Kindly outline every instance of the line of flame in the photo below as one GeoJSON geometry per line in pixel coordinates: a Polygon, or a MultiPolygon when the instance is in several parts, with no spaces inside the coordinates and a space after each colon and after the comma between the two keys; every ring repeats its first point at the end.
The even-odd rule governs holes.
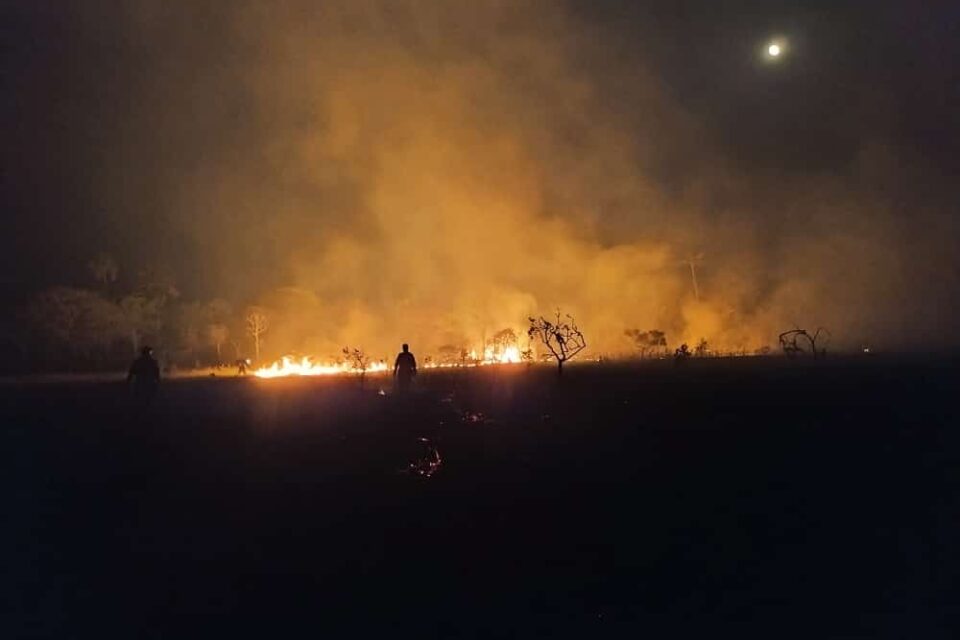
{"type": "MultiPolygon", "coordinates": [[[[355,374],[360,373],[349,363],[317,363],[309,356],[305,356],[298,359],[290,356],[284,356],[281,360],[255,370],[254,375],[261,378],[272,378],[288,376],[312,376],[346,374],[355,374]]],[[[471,361],[467,362],[465,366],[480,366],[496,364],[512,364],[521,362],[521,354],[519,348],[510,346],[499,353],[494,353],[493,349],[489,347],[485,350],[483,359],[478,361],[476,351],[471,351],[470,356],[471,361]]],[[[366,373],[371,373],[389,371],[388,365],[382,361],[376,361],[367,366],[366,373]]],[[[444,368],[462,366],[457,364],[440,364],[430,363],[423,368],[444,368]]]]}
{"type": "MultiPolygon", "coordinates": [[[[262,367],[254,371],[254,375],[261,378],[271,378],[287,376],[309,376],[330,375],[354,373],[361,373],[348,363],[330,363],[326,364],[314,362],[308,355],[297,360],[286,356],[269,366],[262,367]]],[[[388,371],[388,365],[383,362],[373,362],[368,365],[366,373],[388,371]]]]}

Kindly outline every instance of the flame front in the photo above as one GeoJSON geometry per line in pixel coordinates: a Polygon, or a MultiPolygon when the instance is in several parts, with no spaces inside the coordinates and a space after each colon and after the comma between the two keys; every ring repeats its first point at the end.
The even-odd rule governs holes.
{"type": "MultiPolygon", "coordinates": [[[[259,378],[271,378],[287,376],[308,376],[331,375],[351,373],[358,374],[362,372],[356,369],[348,362],[326,364],[316,363],[308,355],[297,360],[287,356],[267,367],[261,367],[253,373],[259,378]]],[[[389,366],[383,361],[370,363],[365,369],[366,373],[387,371],[389,366]]]]}
{"type": "Polygon", "coordinates": [[[521,354],[519,348],[515,346],[508,346],[504,350],[500,355],[498,361],[502,363],[521,363],[521,354]]]}
{"type": "Polygon", "coordinates": [[[490,364],[513,363],[517,363],[521,362],[521,354],[519,348],[515,346],[507,346],[501,351],[495,351],[493,347],[488,346],[484,351],[484,356],[482,360],[479,364],[483,365],[490,364]]]}
{"type": "MultiPolygon", "coordinates": [[[[346,374],[357,374],[362,373],[349,362],[320,363],[309,356],[298,357],[285,356],[273,364],[255,369],[254,375],[261,378],[272,378],[290,376],[312,376],[346,374]]],[[[483,351],[483,358],[479,357],[477,350],[471,350],[463,362],[440,364],[427,360],[422,366],[427,369],[452,367],[472,367],[499,364],[513,364],[522,362],[522,355],[518,346],[507,346],[498,351],[489,345],[483,351]]],[[[369,363],[363,373],[389,372],[390,368],[385,361],[381,360],[369,363]]]]}

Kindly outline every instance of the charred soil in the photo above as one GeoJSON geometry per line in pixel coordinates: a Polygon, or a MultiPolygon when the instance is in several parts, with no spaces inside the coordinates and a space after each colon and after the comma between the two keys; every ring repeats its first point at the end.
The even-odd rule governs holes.
{"type": "Polygon", "coordinates": [[[358,637],[369,630],[432,637],[491,636],[590,637],[659,630],[674,636],[700,631],[807,636],[946,637],[958,557],[955,545],[960,493],[956,392],[960,379],[954,362],[938,358],[790,361],[776,357],[610,365],[571,365],[559,381],[553,369],[521,366],[424,372],[407,398],[393,395],[385,377],[369,376],[362,391],[354,378],[169,380],[148,408],[134,406],[121,383],[88,382],[0,386],[3,416],[4,567],[2,589],[4,637],[188,637],[211,629],[237,636],[324,631],[358,637]]]}

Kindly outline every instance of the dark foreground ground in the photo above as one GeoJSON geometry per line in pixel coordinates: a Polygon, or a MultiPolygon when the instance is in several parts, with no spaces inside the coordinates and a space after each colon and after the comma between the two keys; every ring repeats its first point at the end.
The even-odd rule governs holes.
{"type": "Polygon", "coordinates": [[[957,418],[958,368],[946,359],[864,360],[803,364],[767,359],[651,364],[634,367],[573,366],[559,385],[550,369],[428,373],[409,401],[376,393],[385,379],[371,378],[362,394],[353,379],[187,380],[167,382],[152,408],[138,416],[120,384],[2,385],[2,568],[0,630],[1,637],[384,637],[739,637],[950,638],[960,612],[955,588],[960,564],[960,441],[957,418]],[[417,453],[417,437],[434,437],[444,461],[430,479],[399,472],[417,453]]]}

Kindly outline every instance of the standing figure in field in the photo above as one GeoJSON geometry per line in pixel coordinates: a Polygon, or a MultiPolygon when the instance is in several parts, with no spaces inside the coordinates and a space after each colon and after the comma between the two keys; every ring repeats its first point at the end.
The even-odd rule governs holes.
{"type": "Polygon", "coordinates": [[[156,393],[160,379],[160,369],[157,361],[153,356],[153,350],[148,346],[144,346],[141,351],[141,355],[134,360],[128,372],[127,383],[131,385],[134,397],[138,402],[145,404],[149,403],[156,393]]]}
{"type": "Polygon", "coordinates": [[[398,392],[403,393],[409,390],[410,385],[417,372],[417,367],[414,355],[410,353],[408,344],[402,344],[402,352],[398,354],[396,359],[393,373],[395,381],[395,386],[398,392]]]}

